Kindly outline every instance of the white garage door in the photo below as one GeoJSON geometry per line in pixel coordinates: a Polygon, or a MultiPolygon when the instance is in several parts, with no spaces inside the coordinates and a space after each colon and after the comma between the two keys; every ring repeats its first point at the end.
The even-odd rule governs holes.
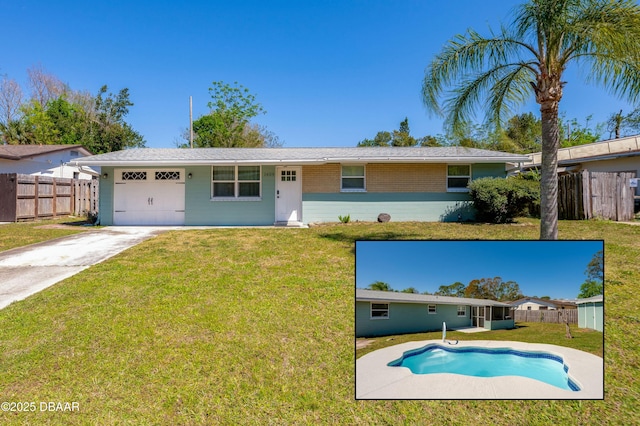
{"type": "Polygon", "coordinates": [[[115,169],[114,201],[114,225],[183,225],[185,221],[185,190],[184,169],[115,169]]]}

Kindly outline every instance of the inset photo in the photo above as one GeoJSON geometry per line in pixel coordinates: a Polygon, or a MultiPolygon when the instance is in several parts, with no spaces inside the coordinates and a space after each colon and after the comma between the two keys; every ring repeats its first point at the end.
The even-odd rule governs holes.
{"type": "Polygon", "coordinates": [[[356,241],[355,318],[355,399],[604,399],[604,244],[602,240],[558,241],[448,241],[356,241]]]}

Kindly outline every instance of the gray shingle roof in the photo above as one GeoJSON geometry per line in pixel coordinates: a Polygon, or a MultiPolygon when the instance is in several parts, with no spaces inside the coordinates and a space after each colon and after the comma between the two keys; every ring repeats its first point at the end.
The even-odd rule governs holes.
{"type": "Polygon", "coordinates": [[[356,300],[361,301],[402,302],[400,303],[427,303],[436,304],[459,305],[484,306],[499,306],[510,307],[509,304],[492,300],[443,296],[417,294],[396,292],[379,291],[362,289],[356,289],[356,300]]]}
{"type": "Polygon", "coordinates": [[[577,299],[576,304],[580,304],[592,302],[603,302],[603,295],[598,295],[587,298],[581,299],[577,299]]]}
{"type": "Polygon", "coordinates": [[[81,145],[0,145],[0,158],[14,160],[18,160],[31,157],[60,151],[71,150],[81,150],[88,155],[92,154],[81,145]]]}
{"type": "Polygon", "coordinates": [[[141,148],[124,150],[78,159],[74,164],[90,166],[117,166],[121,165],[132,166],[159,165],[215,164],[255,163],[264,164],[321,164],[335,162],[460,162],[486,163],[515,162],[527,161],[527,156],[494,151],[460,147],[412,147],[406,148],[394,147],[366,148],[354,147],[346,148],[200,148],[192,149],[170,148],[141,148]]]}

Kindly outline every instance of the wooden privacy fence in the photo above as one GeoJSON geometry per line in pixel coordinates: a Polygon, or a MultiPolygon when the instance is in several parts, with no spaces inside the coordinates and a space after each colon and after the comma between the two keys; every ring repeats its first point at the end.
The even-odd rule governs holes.
{"type": "Polygon", "coordinates": [[[556,323],[565,323],[565,315],[569,324],[578,324],[578,309],[565,309],[563,310],[514,310],[515,314],[514,318],[516,322],[533,322],[556,323]]]}
{"type": "Polygon", "coordinates": [[[11,222],[72,215],[83,215],[89,212],[98,212],[98,180],[79,180],[67,178],[55,178],[43,176],[37,176],[22,174],[0,174],[0,221],[11,222]]]}
{"type": "Polygon", "coordinates": [[[99,208],[99,180],[95,179],[89,180],[74,179],[73,181],[74,191],[74,198],[73,209],[75,215],[83,215],[89,212],[93,212],[97,213],[99,208]]]}
{"type": "Polygon", "coordinates": [[[576,173],[560,176],[558,184],[558,215],[560,219],[576,220],[598,218],[619,221],[629,221],[634,219],[634,189],[630,184],[630,179],[635,177],[635,173],[623,172],[591,172],[586,170],[576,173]]]}

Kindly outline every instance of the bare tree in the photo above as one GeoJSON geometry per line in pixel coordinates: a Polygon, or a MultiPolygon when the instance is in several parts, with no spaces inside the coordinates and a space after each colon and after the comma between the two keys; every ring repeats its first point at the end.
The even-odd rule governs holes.
{"type": "Polygon", "coordinates": [[[31,68],[27,69],[29,84],[31,91],[31,99],[39,103],[40,105],[45,106],[49,101],[57,98],[68,92],[68,87],[62,81],[52,74],[46,72],[40,64],[31,68]]]}
{"type": "Polygon", "coordinates": [[[14,80],[4,76],[0,82],[0,124],[7,126],[16,118],[19,109],[22,103],[22,91],[20,85],[14,80]]]}

